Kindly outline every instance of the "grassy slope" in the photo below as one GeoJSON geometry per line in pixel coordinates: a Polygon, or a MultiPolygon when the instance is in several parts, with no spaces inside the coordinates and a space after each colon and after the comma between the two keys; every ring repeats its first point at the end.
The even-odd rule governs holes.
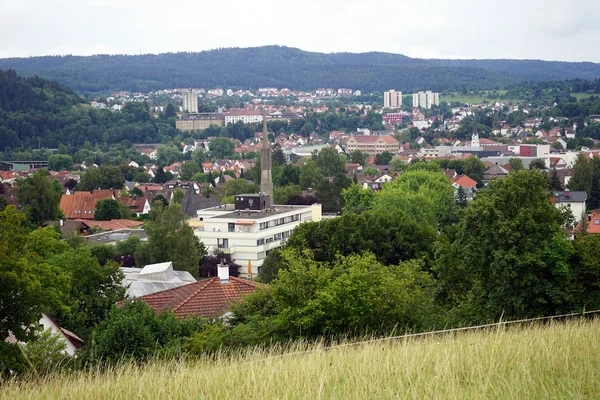
{"type": "Polygon", "coordinates": [[[71,399],[196,398],[274,399],[293,398],[309,399],[324,398],[355,399],[388,398],[470,398],[537,399],[600,398],[600,334],[600,320],[521,328],[500,329],[394,342],[382,342],[327,351],[317,348],[312,352],[275,358],[271,354],[260,352],[214,362],[160,363],[140,367],[126,366],[107,374],[85,373],[68,378],[55,377],[44,382],[29,382],[9,385],[0,392],[0,399],[38,399],[67,398],[71,399]]]}
{"type": "MultiPolygon", "coordinates": [[[[477,104],[481,104],[485,100],[491,103],[501,100],[502,96],[506,94],[507,90],[499,90],[495,92],[499,97],[494,99],[490,99],[490,98],[484,95],[467,94],[465,95],[457,92],[453,92],[447,95],[442,93],[440,96],[440,101],[445,101],[449,103],[460,102],[458,103],[477,104]]],[[[490,90],[488,93],[492,93],[490,90]]]]}

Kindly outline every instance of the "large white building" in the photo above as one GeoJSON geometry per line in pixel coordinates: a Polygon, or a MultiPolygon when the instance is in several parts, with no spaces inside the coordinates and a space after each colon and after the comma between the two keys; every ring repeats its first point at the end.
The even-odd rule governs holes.
{"type": "Polygon", "coordinates": [[[198,93],[190,89],[190,90],[183,93],[183,110],[186,112],[194,113],[198,113],[198,93]]]}
{"type": "Polygon", "coordinates": [[[204,226],[195,229],[195,234],[207,247],[209,252],[230,254],[234,261],[242,267],[240,273],[242,277],[254,277],[259,272],[265,258],[271,250],[281,247],[297,226],[304,222],[315,221],[320,221],[322,217],[321,204],[306,206],[270,205],[270,197],[265,194],[247,194],[235,196],[235,205],[224,205],[197,211],[198,219],[204,226]]]}
{"type": "Polygon", "coordinates": [[[421,91],[413,94],[413,107],[421,107],[426,109],[430,109],[434,105],[439,106],[439,93],[434,93],[430,91],[425,92],[421,91]]]}
{"type": "Polygon", "coordinates": [[[396,92],[395,90],[392,90],[384,92],[384,108],[400,108],[402,105],[402,92],[396,92]]]}
{"type": "Polygon", "coordinates": [[[261,111],[255,110],[249,110],[247,111],[233,111],[225,114],[224,117],[225,125],[234,124],[239,121],[241,121],[245,124],[256,123],[262,123],[263,119],[263,115],[261,111]]]}

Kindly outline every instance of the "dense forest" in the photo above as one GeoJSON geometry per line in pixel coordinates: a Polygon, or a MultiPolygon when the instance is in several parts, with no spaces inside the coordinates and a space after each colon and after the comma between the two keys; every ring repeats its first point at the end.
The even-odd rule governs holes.
{"type": "Polygon", "coordinates": [[[212,87],[253,88],[268,86],[301,90],[313,90],[319,87],[349,87],[368,92],[394,88],[405,91],[425,89],[437,91],[467,89],[485,89],[508,86],[526,80],[540,81],[581,78],[590,80],[600,78],[600,64],[555,62],[528,60],[434,60],[414,59],[402,55],[376,52],[356,54],[352,53],[338,53],[328,54],[308,52],[293,48],[276,46],[219,49],[194,53],[170,53],[155,55],[139,55],[53,56],[1,59],[0,68],[12,68],[25,75],[37,75],[55,80],[85,94],[114,90],[145,91],[176,87],[212,87]]]}
{"type": "Polygon", "coordinates": [[[51,81],[36,77],[28,78],[19,77],[14,70],[0,71],[0,152],[19,148],[57,148],[61,145],[74,148],[82,148],[86,141],[92,144],[108,144],[119,143],[126,140],[132,143],[152,143],[161,142],[165,137],[172,138],[180,132],[175,129],[174,118],[151,118],[147,104],[141,103],[128,103],[121,112],[94,109],[84,103],[83,99],[71,90],[51,81]]]}

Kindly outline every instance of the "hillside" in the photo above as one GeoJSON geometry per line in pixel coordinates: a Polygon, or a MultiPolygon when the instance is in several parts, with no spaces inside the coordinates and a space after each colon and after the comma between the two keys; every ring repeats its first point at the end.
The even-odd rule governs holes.
{"type": "Polygon", "coordinates": [[[93,109],[84,103],[83,99],[72,90],[55,82],[37,77],[23,78],[12,70],[0,70],[0,151],[5,153],[1,157],[11,158],[13,150],[20,148],[36,149],[41,147],[57,148],[61,145],[78,148],[82,147],[86,141],[99,144],[112,144],[127,140],[131,142],[151,142],[160,141],[164,135],[171,137],[177,134],[173,121],[169,122],[161,119],[152,119],[144,104],[138,103],[130,103],[120,112],[93,109]]]}
{"type": "Polygon", "coordinates": [[[103,373],[97,371],[8,384],[3,388],[0,398],[13,399],[51,399],[58,398],[81,399],[109,398],[114,399],[149,398],[257,398],[266,399],[299,398],[313,399],[322,398],[366,399],[371,398],[498,398],[521,399],[546,398],[598,398],[600,394],[597,372],[600,367],[600,340],[597,334],[600,324],[597,320],[523,327],[504,328],[400,341],[386,341],[325,351],[317,346],[305,352],[305,346],[298,346],[282,356],[275,351],[256,351],[237,357],[223,357],[213,360],[160,362],[138,366],[129,365],[103,373]]]}
{"type": "Polygon", "coordinates": [[[0,59],[0,68],[12,68],[25,75],[37,75],[56,80],[82,93],[92,93],[112,90],[145,91],[177,87],[216,87],[220,86],[246,88],[273,86],[301,90],[313,90],[319,87],[345,87],[356,88],[366,91],[381,91],[393,88],[408,91],[419,89],[427,89],[439,91],[465,88],[478,89],[502,87],[526,80],[534,81],[579,78],[591,79],[600,78],[600,64],[510,60],[436,60],[414,59],[403,55],[377,52],[361,53],[336,53],[328,54],[304,51],[294,48],[274,46],[251,48],[230,48],[199,52],[137,55],[58,56],[0,59]]]}

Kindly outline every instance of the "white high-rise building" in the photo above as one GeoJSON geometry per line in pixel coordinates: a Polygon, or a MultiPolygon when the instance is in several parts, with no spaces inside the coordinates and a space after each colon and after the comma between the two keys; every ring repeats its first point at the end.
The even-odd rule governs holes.
{"type": "Polygon", "coordinates": [[[191,89],[188,91],[183,93],[183,109],[185,112],[196,113],[198,112],[198,93],[197,93],[191,89]]]}
{"type": "Polygon", "coordinates": [[[439,106],[439,93],[434,93],[430,91],[425,92],[421,91],[413,94],[413,107],[421,107],[429,109],[434,105],[439,106]]]}
{"type": "Polygon", "coordinates": [[[384,108],[400,108],[402,105],[402,93],[401,91],[397,92],[395,90],[392,90],[384,92],[384,108]]]}

